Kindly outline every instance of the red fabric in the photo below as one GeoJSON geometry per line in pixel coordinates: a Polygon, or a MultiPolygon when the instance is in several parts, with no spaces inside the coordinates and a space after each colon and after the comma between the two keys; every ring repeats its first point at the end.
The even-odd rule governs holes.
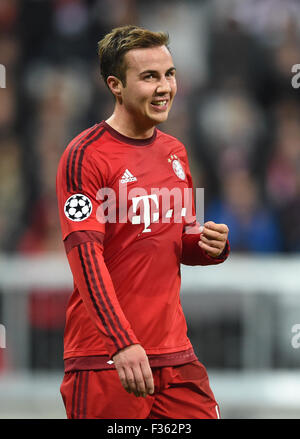
{"type": "Polygon", "coordinates": [[[153,368],[155,390],[154,395],[149,395],[145,398],[135,396],[126,392],[122,386],[115,370],[95,371],[81,371],[65,373],[60,389],[65,406],[68,419],[79,418],[95,419],[219,419],[219,408],[211,389],[205,367],[198,361],[186,364],[187,365],[159,368],[153,368]]]}
{"type": "Polygon", "coordinates": [[[198,249],[199,248],[198,243],[200,239],[201,233],[197,234],[192,234],[184,233],[182,239],[183,244],[182,248],[182,252],[181,263],[188,265],[216,265],[221,263],[225,261],[229,255],[230,249],[230,245],[228,239],[224,249],[222,253],[219,257],[212,257],[208,255],[204,255],[203,252],[199,252],[198,249]]]}
{"type": "MultiPolygon", "coordinates": [[[[64,361],[65,367],[65,372],[73,371],[86,370],[100,370],[115,369],[114,363],[110,360],[108,356],[85,356],[81,357],[68,358],[64,361]]],[[[149,355],[148,358],[151,367],[163,367],[171,365],[180,365],[197,360],[196,356],[192,348],[184,351],[166,354],[155,355],[153,356],[149,355]]]]}
{"type": "Polygon", "coordinates": [[[88,231],[83,231],[79,232],[76,232],[72,233],[66,238],[64,242],[65,250],[67,254],[75,247],[85,242],[97,242],[102,246],[103,246],[104,236],[104,234],[100,232],[88,231]]]}
{"type": "Polygon", "coordinates": [[[171,190],[176,189],[184,201],[185,190],[193,187],[185,148],[178,140],[156,129],[151,139],[130,139],[116,132],[103,122],[83,132],[70,143],[62,156],[57,173],[57,192],[62,234],[65,243],[73,236],[68,258],[74,279],[74,291],[68,305],[66,320],[64,358],[99,355],[111,355],[128,344],[140,342],[149,355],[161,355],[188,350],[193,348],[187,336],[187,327],[180,301],[180,266],[183,246],[191,264],[200,260],[203,265],[220,262],[209,257],[197,244],[195,240],[183,239],[185,227],[195,221],[195,209],[190,196],[186,216],[175,221],[175,213],[178,209],[178,198],[170,197],[169,206],[165,207],[163,194],[156,195],[157,204],[149,198],[150,224],[146,220],[146,209],[140,199],[136,213],[133,212],[133,197],[153,195],[153,188],[171,190]],[[67,217],[64,210],[65,202],[74,194],[82,194],[90,199],[92,209],[90,214],[85,220],[75,221],[67,217]],[[107,210],[115,206],[116,221],[103,223],[99,220],[106,214],[101,209],[106,201],[99,194],[99,190],[104,188],[113,190],[116,198],[106,205],[107,210]],[[97,239],[91,241],[91,230],[104,236],[103,244],[97,239]],[[80,244],[77,233],[89,232],[89,238],[80,244]],[[168,222],[162,221],[167,209],[174,212],[168,222]],[[135,217],[139,217],[141,222],[131,221],[135,217]],[[125,213],[131,220],[124,220],[125,213]],[[158,221],[154,215],[154,211],[158,216],[158,221]],[[122,182],[125,174],[126,183],[122,182]],[[125,199],[123,191],[127,191],[125,199]]]}

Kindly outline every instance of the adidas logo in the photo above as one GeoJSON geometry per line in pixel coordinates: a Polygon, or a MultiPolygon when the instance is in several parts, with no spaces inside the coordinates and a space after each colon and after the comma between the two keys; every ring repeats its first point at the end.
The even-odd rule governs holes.
{"type": "Polygon", "coordinates": [[[137,181],[137,178],[133,176],[133,174],[127,169],[126,169],[120,181],[120,182],[124,184],[125,183],[134,182],[132,181],[137,181]]]}

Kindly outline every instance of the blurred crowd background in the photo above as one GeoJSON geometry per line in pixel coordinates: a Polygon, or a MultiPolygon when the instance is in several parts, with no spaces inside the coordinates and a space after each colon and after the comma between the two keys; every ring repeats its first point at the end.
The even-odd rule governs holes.
{"type": "Polygon", "coordinates": [[[205,218],[229,224],[232,250],[242,252],[300,252],[300,90],[292,87],[292,66],[300,62],[300,3],[295,0],[214,0],[180,1],[110,0],[0,0],[0,63],[6,67],[6,88],[1,89],[0,124],[0,251],[26,253],[62,250],[55,195],[55,177],[59,157],[69,141],[83,129],[109,116],[113,102],[100,77],[96,42],[112,28],[124,24],[137,24],[151,29],[169,31],[172,52],[178,71],[179,92],[168,122],[160,127],[184,142],[189,152],[195,187],[205,187],[205,218]]]}
{"type": "MultiPolygon", "coordinates": [[[[153,30],[167,31],[170,36],[170,46],[178,73],[178,93],[168,121],[159,128],[179,138],[187,147],[195,186],[205,188],[205,219],[229,225],[232,252],[251,254],[264,253],[293,254],[300,251],[300,89],[292,87],[292,66],[300,62],[300,2],[296,0],[188,0],[184,1],[108,0],[0,0],[0,63],[6,67],[6,87],[0,90],[0,252],[6,254],[36,255],[47,252],[63,252],[55,192],[55,180],[58,161],[68,142],[82,130],[110,116],[114,103],[101,79],[97,54],[97,43],[111,28],[125,24],[137,24],[153,30]]],[[[61,343],[65,304],[70,292],[42,293],[32,290],[29,309],[34,353],[31,357],[32,367],[42,367],[46,357],[43,351],[51,349],[51,336],[54,340],[52,360],[61,366],[61,359],[57,353],[57,343],[61,343]]]]}

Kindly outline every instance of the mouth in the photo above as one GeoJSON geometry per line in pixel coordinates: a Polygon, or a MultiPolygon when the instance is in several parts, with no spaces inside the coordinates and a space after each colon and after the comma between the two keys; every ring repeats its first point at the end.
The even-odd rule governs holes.
{"type": "Polygon", "coordinates": [[[151,107],[155,109],[157,111],[162,112],[167,110],[168,109],[168,105],[169,101],[168,99],[162,99],[158,100],[155,100],[151,102],[151,107]]]}

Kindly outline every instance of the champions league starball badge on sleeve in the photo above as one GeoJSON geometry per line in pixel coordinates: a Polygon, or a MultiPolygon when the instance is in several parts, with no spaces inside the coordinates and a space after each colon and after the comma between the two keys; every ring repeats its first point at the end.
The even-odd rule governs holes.
{"type": "Polygon", "coordinates": [[[89,198],[82,194],[75,194],[68,198],[64,206],[64,212],[67,218],[75,222],[82,221],[86,219],[91,215],[92,211],[92,204],[89,198]]]}

